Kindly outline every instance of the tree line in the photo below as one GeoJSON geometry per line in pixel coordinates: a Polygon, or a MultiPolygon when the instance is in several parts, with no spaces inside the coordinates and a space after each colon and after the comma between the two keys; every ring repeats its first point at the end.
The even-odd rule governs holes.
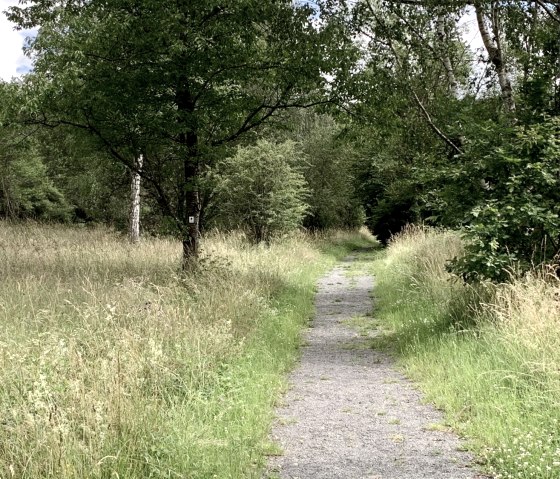
{"type": "Polygon", "coordinates": [[[10,9],[7,16],[21,28],[38,28],[26,51],[34,60],[33,71],[20,80],[2,84],[0,211],[3,216],[69,221],[101,221],[125,228],[141,184],[143,229],[181,237],[185,263],[197,257],[201,232],[209,228],[245,228],[254,241],[267,241],[271,236],[302,225],[308,228],[355,227],[365,222],[384,243],[409,221],[462,229],[467,237],[467,251],[450,266],[466,279],[507,279],[506,267],[524,271],[536,265],[554,263],[560,248],[559,189],[560,1],[539,1],[323,0],[311,2],[235,0],[219,1],[90,0],[30,0],[10,9]],[[464,19],[470,18],[480,36],[483,47],[475,51],[465,42],[464,19]]]}

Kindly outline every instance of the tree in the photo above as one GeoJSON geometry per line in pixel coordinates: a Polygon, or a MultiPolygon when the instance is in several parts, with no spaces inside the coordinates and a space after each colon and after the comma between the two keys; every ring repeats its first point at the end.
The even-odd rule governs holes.
{"type": "Polygon", "coordinates": [[[280,141],[293,140],[301,152],[300,166],[311,192],[305,201],[310,205],[304,221],[304,227],[314,229],[343,228],[353,228],[363,226],[365,219],[363,209],[356,193],[355,167],[358,157],[358,150],[355,146],[350,132],[354,127],[350,119],[339,114],[340,122],[332,115],[336,113],[335,108],[330,108],[332,114],[311,110],[288,111],[283,117],[282,128],[271,129],[264,133],[280,141]]]}
{"type": "Polygon", "coordinates": [[[289,1],[259,2],[253,0],[219,1],[183,0],[175,2],[112,0],[53,2],[46,0],[26,0],[23,7],[11,8],[11,19],[23,27],[39,26],[39,32],[28,51],[36,58],[35,73],[26,80],[30,100],[26,113],[31,121],[50,125],[65,124],[86,130],[97,137],[112,155],[132,170],[134,158],[142,152],[144,161],[141,173],[147,188],[165,215],[171,219],[182,238],[185,261],[197,256],[201,207],[199,178],[214,149],[238,142],[246,133],[259,127],[282,109],[307,106],[332,101],[332,89],[325,88],[329,77],[339,81],[346,76],[354,59],[344,25],[337,21],[313,22],[317,13],[308,6],[296,5],[289,1]]]}
{"type": "Polygon", "coordinates": [[[143,158],[140,153],[135,159],[131,176],[131,203],[129,225],[129,238],[132,243],[137,243],[140,239],[140,212],[141,204],[140,200],[141,178],[141,172],[143,164],[143,158]]]}
{"type": "Polygon", "coordinates": [[[48,176],[46,168],[33,144],[18,145],[25,137],[25,133],[11,129],[3,129],[0,135],[0,215],[9,219],[25,219],[67,221],[70,217],[71,209],[63,195],[55,186],[48,176]]]}
{"type": "Polygon", "coordinates": [[[500,27],[500,11],[496,2],[491,2],[490,10],[489,14],[486,13],[482,2],[476,2],[475,7],[477,23],[483,43],[488,54],[489,60],[495,68],[498,77],[503,103],[508,113],[513,116],[515,113],[516,108],[508,65],[503,51],[500,27]],[[488,27],[487,20],[488,15],[490,18],[491,32],[488,27]]]}
{"type": "Polygon", "coordinates": [[[265,140],[259,140],[255,145],[238,149],[235,155],[225,160],[220,166],[220,180],[217,193],[223,223],[230,227],[247,229],[251,239],[256,242],[268,241],[275,235],[293,230],[300,226],[308,207],[305,200],[309,193],[303,174],[294,167],[297,157],[302,154],[297,151],[294,143],[289,141],[281,144],[275,144],[265,140]]]}
{"type": "Polygon", "coordinates": [[[359,3],[354,15],[355,26],[367,40],[362,45],[365,66],[361,75],[365,88],[352,106],[352,112],[359,121],[354,120],[353,129],[361,159],[357,165],[358,191],[366,210],[368,225],[383,243],[409,222],[426,220],[441,221],[441,202],[433,201],[431,191],[439,179],[433,178],[445,163],[460,161],[465,123],[465,112],[470,102],[465,98],[469,92],[468,78],[470,71],[464,60],[470,58],[468,50],[461,42],[453,10],[435,4],[422,6],[385,2],[364,1],[359,3]]]}

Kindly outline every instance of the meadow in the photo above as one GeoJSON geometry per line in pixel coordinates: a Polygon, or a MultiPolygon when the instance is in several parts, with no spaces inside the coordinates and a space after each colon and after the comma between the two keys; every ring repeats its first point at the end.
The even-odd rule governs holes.
{"type": "Polygon", "coordinates": [[[144,238],[139,245],[132,245],[114,231],[100,227],[90,228],[1,222],[0,227],[0,439],[0,477],[24,479],[50,478],[225,478],[258,477],[268,452],[275,450],[267,438],[275,403],[285,386],[285,374],[297,359],[301,331],[312,315],[315,279],[353,246],[367,244],[371,239],[352,233],[333,233],[326,237],[312,237],[298,234],[267,246],[252,246],[241,234],[209,234],[204,240],[200,265],[186,273],[180,270],[181,243],[166,238],[144,238]]]}
{"type": "MultiPolygon", "coordinates": [[[[252,246],[242,234],[209,234],[204,240],[200,265],[186,273],[180,270],[181,243],[169,238],[145,238],[135,247],[115,232],[103,227],[87,228],[2,222],[0,230],[0,478],[258,478],[268,454],[279,453],[268,437],[274,406],[286,386],[285,375],[297,359],[302,330],[311,318],[316,279],[352,248],[371,245],[370,236],[340,232],[319,236],[297,234],[267,246],[252,246]]],[[[372,344],[392,352],[404,370],[426,392],[426,399],[446,411],[446,422],[432,427],[453,429],[465,437],[467,446],[477,454],[484,468],[497,478],[560,478],[560,439],[557,434],[560,417],[560,283],[551,271],[541,270],[498,286],[487,283],[467,285],[446,271],[446,261],[462,252],[463,243],[458,233],[411,227],[393,240],[386,251],[368,253],[359,265],[376,273],[375,321],[385,333],[372,344]]]]}
{"type": "Polygon", "coordinates": [[[552,479],[560,477],[560,439],[558,435],[560,412],[560,283],[553,270],[540,270],[500,285],[485,283],[469,285],[446,271],[447,261],[462,253],[463,243],[458,233],[411,226],[393,240],[386,251],[372,263],[377,276],[376,299],[377,307],[375,316],[385,333],[376,346],[392,351],[408,375],[419,383],[428,400],[446,412],[447,423],[432,427],[452,428],[466,438],[468,447],[477,453],[483,467],[497,479],[524,478],[552,479]]]}

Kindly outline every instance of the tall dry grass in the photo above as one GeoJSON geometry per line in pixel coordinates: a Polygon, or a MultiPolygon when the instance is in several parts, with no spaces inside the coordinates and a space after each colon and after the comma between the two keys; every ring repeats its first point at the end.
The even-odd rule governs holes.
{"type": "Polygon", "coordinates": [[[392,241],[385,256],[375,266],[378,276],[378,314],[406,370],[422,384],[429,398],[448,412],[447,421],[457,430],[469,438],[471,447],[480,454],[488,471],[498,478],[560,478],[560,437],[557,432],[560,413],[560,283],[555,276],[538,272],[502,285],[481,284],[469,286],[446,272],[446,262],[462,252],[461,238],[457,233],[418,227],[410,227],[392,241]]]}
{"type": "Polygon", "coordinates": [[[265,247],[253,247],[240,235],[214,235],[204,240],[201,267],[184,276],[179,270],[181,245],[169,239],[144,239],[135,247],[108,229],[0,223],[0,450],[0,478],[154,478],[257,477],[267,447],[266,434],[273,402],[283,383],[282,374],[292,362],[299,343],[299,330],[311,314],[314,278],[335,258],[318,252],[317,245],[303,235],[265,247]]]}

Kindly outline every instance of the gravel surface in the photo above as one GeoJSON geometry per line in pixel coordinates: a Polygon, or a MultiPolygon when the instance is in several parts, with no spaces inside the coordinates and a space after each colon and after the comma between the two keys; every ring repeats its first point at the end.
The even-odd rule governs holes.
{"type": "Polygon", "coordinates": [[[316,300],[316,317],[307,335],[301,363],[291,377],[292,387],[277,412],[278,418],[272,434],[273,440],[281,446],[283,454],[270,459],[266,477],[293,479],[472,479],[482,477],[469,467],[472,460],[467,453],[459,452],[460,442],[454,435],[437,429],[442,420],[441,414],[433,408],[422,403],[420,394],[394,367],[393,361],[386,355],[371,348],[371,340],[360,335],[356,329],[345,324],[346,320],[372,313],[373,277],[349,275],[347,270],[354,257],[350,257],[319,282],[316,300]]]}

